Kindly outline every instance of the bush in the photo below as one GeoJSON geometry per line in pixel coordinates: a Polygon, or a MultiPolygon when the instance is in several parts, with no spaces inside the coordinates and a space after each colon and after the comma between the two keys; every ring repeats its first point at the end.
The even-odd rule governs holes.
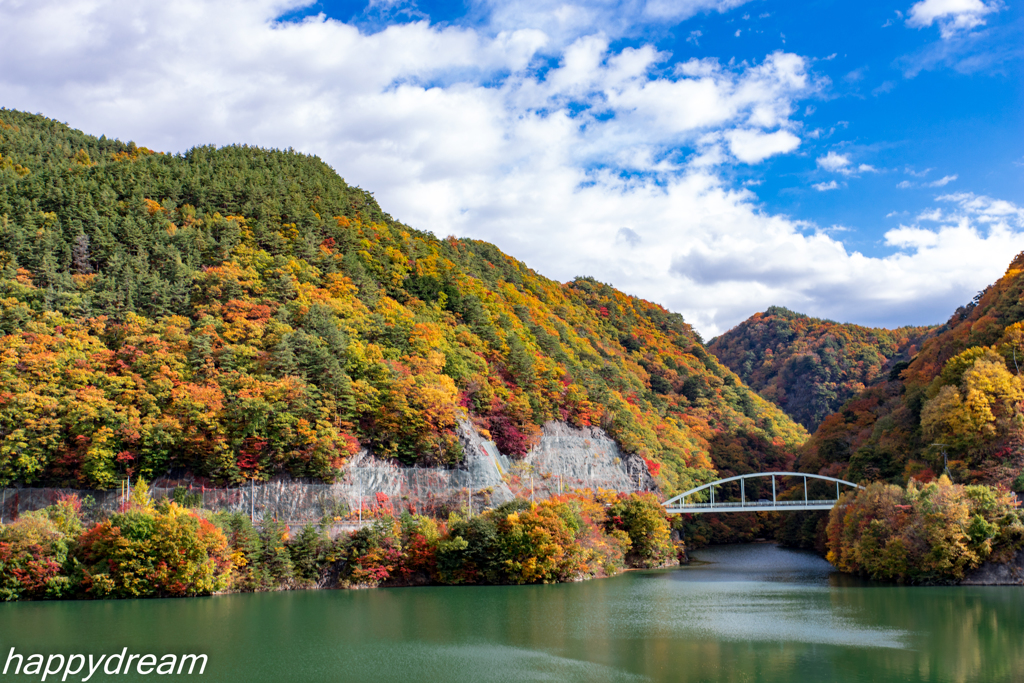
{"type": "Polygon", "coordinates": [[[643,567],[657,567],[672,563],[676,556],[676,550],[671,540],[669,524],[664,511],[656,496],[649,494],[633,494],[620,498],[608,509],[606,527],[609,531],[615,529],[623,531],[628,535],[631,544],[627,558],[632,566],[643,567]]]}
{"type": "Polygon", "coordinates": [[[565,514],[567,505],[563,504],[546,502],[526,511],[510,514],[496,520],[498,555],[495,568],[500,574],[504,582],[513,584],[536,583],[552,583],[569,580],[583,573],[587,568],[586,560],[589,554],[576,542],[575,534],[579,531],[579,526],[566,524],[565,514]]]}
{"type": "Polygon", "coordinates": [[[906,489],[894,485],[875,483],[860,491],[844,494],[830,513],[827,531],[829,561],[841,570],[883,580],[914,583],[946,583],[958,581],[986,561],[1007,562],[1024,543],[1024,525],[1018,513],[1012,508],[1006,495],[988,487],[955,485],[945,476],[921,488],[912,480],[906,489]]]}
{"type": "Polygon", "coordinates": [[[0,532],[0,599],[6,601],[22,599],[61,598],[68,592],[69,582],[61,573],[68,554],[69,540],[44,511],[26,513],[11,524],[4,526],[0,532]]]}
{"type": "Polygon", "coordinates": [[[133,509],[114,515],[85,532],[78,541],[75,557],[80,566],[82,592],[89,597],[171,597],[205,595],[226,589],[230,584],[232,564],[227,541],[223,533],[210,522],[171,502],[159,509],[133,509]]]}

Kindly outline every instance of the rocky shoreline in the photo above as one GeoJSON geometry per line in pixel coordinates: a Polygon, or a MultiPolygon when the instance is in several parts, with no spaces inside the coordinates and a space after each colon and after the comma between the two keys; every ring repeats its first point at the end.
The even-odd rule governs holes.
{"type": "Polygon", "coordinates": [[[1017,552],[1012,560],[1005,563],[986,562],[963,579],[959,584],[965,586],[1002,586],[1013,585],[1024,586],[1024,549],[1017,552]]]}

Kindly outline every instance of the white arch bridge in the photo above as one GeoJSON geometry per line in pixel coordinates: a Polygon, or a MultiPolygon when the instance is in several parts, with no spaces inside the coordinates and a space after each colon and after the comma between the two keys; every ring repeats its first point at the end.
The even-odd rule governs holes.
{"type": "Polygon", "coordinates": [[[686,513],[691,514],[733,512],[829,510],[837,503],[840,493],[840,484],[858,489],[863,487],[848,481],[821,475],[791,472],[763,472],[735,476],[708,483],[679,494],[663,503],[667,513],[674,514],[686,513]],[[778,500],[776,494],[776,478],[795,478],[803,478],[803,489],[804,495],[802,500],[778,500]],[[756,500],[746,500],[746,480],[771,477],[772,499],[760,498],[756,500]],[[818,498],[812,499],[808,497],[808,479],[826,481],[835,483],[835,498],[824,499],[818,498]],[[738,480],[740,484],[740,501],[715,501],[715,487],[738,480]],[[710,502],[688,503],[687,497],[708,489],[710,493],[710,502]]]}

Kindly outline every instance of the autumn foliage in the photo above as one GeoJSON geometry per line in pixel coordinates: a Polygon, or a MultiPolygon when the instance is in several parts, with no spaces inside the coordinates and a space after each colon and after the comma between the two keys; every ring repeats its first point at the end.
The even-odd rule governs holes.
{"type": "Polygon", "coordinates": [[[828,523],[828,559],[841,570],[883,580],[916,583],[944,583],[957,581],[986,561],[1008,562],[1024,544],[1024,523],[1006,495],[985,486],[952,484],[946,476],[923,486],[912,480],[906,488],[875,482],[864,490],[843,495],[839,503],[831,512],[828,523]]]}
{"type": "Polygon", "coordinates": [[[617,574],[627,566],[648,567],[675,563],[678,551],[669,538],[669,527],[662,508],[649,496],[622,496],[607,492],[598,496],[573,494],[557,497],[534,504],[519,499],[477,515],[463,517],[455,513],[444,524],[408,513],[398,518],[386,517],[353,535],[349,547],[349,567],[342,580],[349,585],[400,585],[410,583],[476,584],[556,583],[617,574]]]}
{"type": "Polygon", "coordinates": [[[807,434],[715,360],[681,316],[586,277],[565,284],[548,280],[486,242],[438,237],[409,228],[384,213],[369,193],[349,186],[314,156],[248,147],[196,148],[182,155],[154,154],[137,145],[90,137],[42,117],[1,109],[0,151],[4,165],[0,183],[0,481],[110,489],[127,476],[153,478],[175,469],[232,485],[281,473],[332,481],[342,463],[361,448],[408,465],[454,465],[463,459],[456,421],[464,414],[513,458],[526,454],[549,419],[604,428],[625,450],[643,457],[666,491],[683,489],[712,477],[709,444],[721,434],[753,433],[794,450],[807,434]]]}
{"type": "Polygon", "coordinates": [[[166,499],[154,504],[140,483],[124,510],[83,526],[77,499],[69,499],[0,527],[0,599],[184,597],[222,592],[250,592],[302,588],[391,586],[433,584],[507,584],[552,583],[615,575],[627,567],[657,567],[675,564],[683,547],[672,541],[665,513],[653,495],[628,495],[609,492],[567,494],[537,503],[515,500],[478,515],[453,513],[445,521],[405,512],[398,515],[385,513],[355,532],[332,539],[311,524],[292,534],[284,524],[268,518],[254,525],[247,516],[236,513],[203,514],[166,499]]]}
{"type": "Polygon", "coordinates": [[[871,328],[805,316],[774,305],[762,313],[757,313],[736,327],[714,339],[707,348],[762,396],[777,404],[799,423],[812,430],[853,396],[884,378],[898,362],[910,359],[934,327],[903,327],[896,329],[871,328]]]}

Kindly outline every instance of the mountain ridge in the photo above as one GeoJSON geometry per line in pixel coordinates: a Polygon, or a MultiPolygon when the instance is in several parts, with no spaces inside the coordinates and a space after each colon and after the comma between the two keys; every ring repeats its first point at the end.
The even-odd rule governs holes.
{"type": "Polygon", "coordinates": [[[128,473],[150,477],[181,467],[226,484],[281,474],[329,479],[360,446],[404,464],[456,466],[462,460],[455,417],[463,412],[507,454],[517,458],[528,450],[547,419],[603,428],[625,451],[640,454],[665,492],[681,490],[712,477],[711,443],[735,438],[792,454],[808,434],[711,356],[683,317],[587,277],[558,284],[483,241],[438,237],[406,226],[384,212],[369,193],[349,186],[317,157],[250,147],[196,147],[181,155],[157,154],[135,144],[85,135],[44,117],[0,109],[0,330],[0,480],[109,488],[128,473]]]}
{"type": "Polygon", "coordinates": [[[707,348],[758,393],[782,408],[796,421],[813,432],[824,418],[838,410],[848,399],[885,376],[898,363],[909,359],[937,326],[906,326],[894,329],[874,328],[807,316],[779,306],[773,306],[752,316],[735,327],[710,341],[707,348]]]}

